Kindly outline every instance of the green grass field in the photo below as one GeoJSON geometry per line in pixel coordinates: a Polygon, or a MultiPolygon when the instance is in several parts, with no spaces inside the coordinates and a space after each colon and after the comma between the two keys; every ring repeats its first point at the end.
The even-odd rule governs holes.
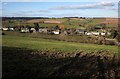
{"type": "Polygon", "coordinates": [[[3,38],[2,41],[3,46],[14,47],[19,47],[37,50],[45,50],[58,51],[73,52],[78,51],[76,50],[81,50],[87,52],[97,52],[102,50],[103,51],[109,51],[113,53],[117,53],[118,51],[118,47],[116,46],[103,45],[89,44],[80,43],[66,42],[53,40],[45,39],[37,38],[27,37],[13,36],[9,35],[5,35],[1,38],[3,38]]]}

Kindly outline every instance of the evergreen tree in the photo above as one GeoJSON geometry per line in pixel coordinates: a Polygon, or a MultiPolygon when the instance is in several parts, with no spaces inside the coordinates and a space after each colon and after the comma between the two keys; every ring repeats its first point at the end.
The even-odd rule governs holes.
{"type": "Polygon", "coordinates": [[[38,23],[34,23],[34,27],[37,33],[39,30],[39,24],[38,23]]]}
{"type": "Polygon", "coordinates": [[[116,38],[116,37],[118,34],[117,30],[112,30],[111,33],[112,38],[116,38]]]}

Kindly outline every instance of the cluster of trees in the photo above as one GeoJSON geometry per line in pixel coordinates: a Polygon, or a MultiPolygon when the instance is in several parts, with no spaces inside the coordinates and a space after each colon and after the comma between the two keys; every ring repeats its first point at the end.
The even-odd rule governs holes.
{"type": "Polygon", "coordinates": [[[34,23],[34,27],[36,31],[39,31],[39,24],[38,23],[34,23]]]}
{"type": "Polygon", "coordinates": [[[118,35],[118,31],[116,30],[111,30],[111,36],[112,38],[116,38],[118,35]]]}
{"type": "Polygon", "coordinates": [[[96,30],[105,29],[107,28],[106,24],[99,24],[92,26],[92,25],[87,27],[87,30],[92,31],[96,30]]]}
{"type": "Polygon", "coordinates": [[[23,20],[27,20],[38,19],[49,19],[49,17],[2,17],[2,19],[3,21],[8,20],[12,20],[10,19],[15,20],[21,20],[19,19],[23,20]]]}

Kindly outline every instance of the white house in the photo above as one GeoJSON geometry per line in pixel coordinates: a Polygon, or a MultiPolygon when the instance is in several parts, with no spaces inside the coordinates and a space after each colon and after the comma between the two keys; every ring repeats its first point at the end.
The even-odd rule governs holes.
{"type": "Polygon", "coordinates": [[[57,34],[56,35],[60,34],[60,31],[58,30],[54,31],[53,30],[53,34],[57,34]]]}
{"type": "Polygon", "coordinates": [[[10,31],[14,31],[14,28],[9,28],[10,31]]]}
{"type": "Polygon", "coordinates": [[[30,30],[34,32],[36,32],[35,28],[31,28],[30,30]]]}
{"type": "Polygon", "coordinates": [[[86,33],[84,34],[89,36],[93,34],[90,32],[84,32],[86,33]]]}
{"type": "Polygon", "coordinates": [[[7,31],[10,29],[8,28],[2,28],[2,30],[7,31]]]}
{"type": "Polygon", "coordinates": [[[98,32],[92,32],[91,31],[92,35],[96,35],[97,36],[101,34],[98,32]]]}
{"type": "Polygon", "coordinates": [[[42,33],[47,33],[47,28],[39,28],[39,32],[42,33]]]}
{"type": "Polygon", "coordinates": [[[103,33],[100,34],[103,36],[105,36],[107,34],[103,32],[103,33]]]}
{"type": "Polygon", "coordinates": [[[22,34],[23,33],[25,33],[29,32],[29,29],[25,28],[23,29],[21,29],[22,34]]]}

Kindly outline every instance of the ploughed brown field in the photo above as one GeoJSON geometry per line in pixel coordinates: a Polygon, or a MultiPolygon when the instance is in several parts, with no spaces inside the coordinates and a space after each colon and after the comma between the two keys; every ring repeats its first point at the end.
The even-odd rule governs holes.
{"type": "Polygon", "coordinates": [[[54,77],[54,78],[58,77],[63,78],[71,78],[78,77],[81,79],[120,79],[120,62],[119,58],[116,54],[112,54],[112,55],[108,52],[101,52],[103,51],[96,53],[88,53],[86,54],[81,51],[79,51],[72,53],[65,53],[53,51],[52,52],[48,50],[44,51],[38,51],[25,49],[21,48],[13,47],[8,47],[4,46],[3,49],[3,78],[1,79],[37,79],[54,77]]]}
{"type": "Polygon", "coordinates": [[[108,18],[102,23],[109,24],[118,24],[118,19],[108,18]]]}

